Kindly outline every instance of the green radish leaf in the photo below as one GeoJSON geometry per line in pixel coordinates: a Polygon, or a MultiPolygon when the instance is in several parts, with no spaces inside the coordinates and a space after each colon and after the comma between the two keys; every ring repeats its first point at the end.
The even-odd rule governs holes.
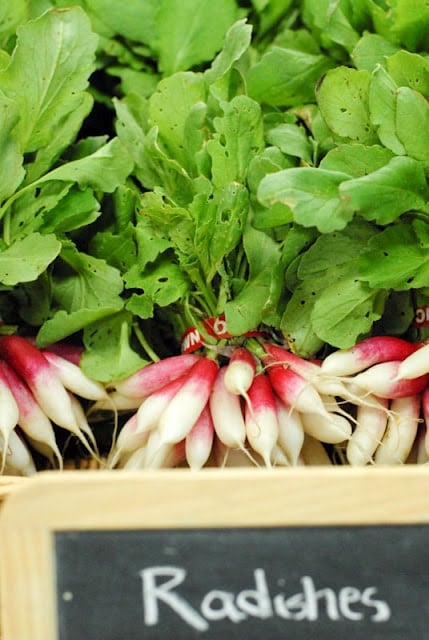
{"type": "Polygon", "coordinates": [[[95,379],[105,383],[117,381],[130,375],[149,363],[149,360],[144,358],[131,348],[130,343],[133,317],[128,311],[122,311],[99,320],[92,325],[88,325],[83,331],[83,341],[85,348],[81,361],[82,370],[95,379]]]}
{"type": "Polygon", "coordinates": [[[50,279],[47,271],[43,271],[37,279],[31,282],[21,283],[19,287],[14,287],[13,294],[14,300],[18,302],[20,318],[30,326],[38,328],[51,316],[51,296],[50,279]]]}
{"type": "Polygon", "coordinates": [[[389,57],[386,61],[386,68],[396,85],[402,87],[407,87],[419,92],[429,99],[429,62],[427,58],[421,55],[401,49],[389,57]]]}
{"type": "Polygon", "coordinates": [[[157,127],[159,137],[170,156],[189,172],[195,172],[193,155],[203,144],[204,138],[203,129],[205,113],[206,85],[203,76],[188,72],[182,72],[161,80],[149,101],[149,117],[153,126],[157,127]],[[194,135],[198,132],[198,142],[194,144],[193,154],[188,152],[189,138],[190,133],[194,135]],[[194,127],[190,126],[189,121],[194,117],[197,110],[202,107],[202,117],[197,117],[194,127]]]}
{"type": "Polygon", "coordinates": [[[269,174],[262,179],[258,191],[258,199],[264,206],[269,207],[279,202],[291,208],[296,222],[306,227],[315,226],[323,233],[344,228],[353,216],[353,211],[348,205],[345,199],[340,199],[339,187],[342,182],[348,179],[348,175],[344,173],[329,171],[317,168],[293,168],[269,174]]]}
{"type": "Polygon", "coordinates": [[[252,26],[247,24],[245,20],[239,20],[230,27],[226,34],[222,49],[214,59],[210,66],[204,73],[206,82],[211,85],[224,76],[229,72],[237,61],[243,56],[250,46],[252,31],[252,26]]]}
{"type": "Polygon", "coordinates": [[[189,289],[189,281],[181,268],[166,258],[161,258],[153,267],[147,268],[143,274],[137,264],[124,275],[124,280],[127,288],[136,290],[126,304],[127,309],[142,318],[149,318],[153,316],[155,306],[165,307],[172,304],[186,295],[189,289]]]}
{"type": "Polygon", "coordinates": [[[89,187],[111,193],[127,178],[133,167],[133,162],[126,148],[118,138],[115,138],[89,156],[68,162],[44,175],[36,181],[35,185],[54,180],[75,182],[82,188],[89,187]]]}
{"type": "Polygon", "coordinates": [[[427,43],[429,40],[429,8],[426,0],[396,0],[393,6],[392,15],[393,20],[392,29],[392,33],[395,38],[408,49],[412,51],[427,47],[427,43]]]}
{"type": "Polygon", "coordinates": [[[250,67],[247,73],[246,78],[249,96],[262,104],[267,104],[271,106],[295,106],[307,102],[313,102],[317,83],[326,71],[334,66],[330,58],[322,54],[316,54],[274,46],[263,55],[260,60],[250,67]]]}
{"type": "Polygon", "coordinates": [[[368,96],[371,78],[370,73],[365,70],[358,70],[341,66],[327,72],[318,86],[317,91],[317,101],[322,115],[331,131],[337,136],[368,145],[377,143],[378,140],[370,119],[368,100],[368,96]]]}
{"type": "Polygon", "coordinates": [[[205,281],[210,284],[218,271],[225,257],[229,255],[241,240],[244,227],[246,222],[249,206],[247,188],[237,183],[231,183],[213,194],[200,194],[196,196],[190,209],[195,221],[195,254],[198,258],[204,273],[205,281]]]}
{"type": "Polygon", "coordinates": [[[82,94],[88,87],[88,77],[93,70],[98,37],[92,32],[90,21],[84,11],[79,6],[65,9],[48,11],[33,21],[26,22],[19,28],[17,44],[8,67],[0,72],[0,85],[4,94],[18,103],[20,119],[15,128],[14,135],[21,146],[22,151],[32,152],[52,142],[52,138],[56,137],[58,127],[69,114],[81,104],[82,94]]]}
{"type": "Polygon", "coordinates": [[[19,25],[27,20],[28,8],[26,0],[15,0],[13,3],[5,2],[0,5],[0,48],[5,49],[7,48],[11,38],[14,36],[19,25]]]}
{"type": "Polygon", "coordinates": [[[280,324],[280,328],[289,341],[294,352],[304,357],[310,357],[316,354],[320,350],[323,345],[323,341],[317,336],[312,326],[312,315],[317,291],[323,287],[325,282],[325,275],[309,280],[305,280],[296,285],[283,313],[280,324]]]}
{"type": "Polygon", "coordinates": [[[123,289],[123,282],[119,271],[102,260],[88,254],[78,251],[71,241],[64,241],[60,256],[61,260],[53,274],[53,295],[58,304],[69,313],[94,309],[112,308],[119,309],[124,305],[120,296],[123,289]]]}
{"type": "Polygon", "coordinates": [[[288,155],[295,156],[308,163],[312,163],[313,155],[313,146],[303,127],[299,125],[284,123],[270,129],[266,135],[266,141],[271,144],[277,147],[284,153],[288,155]]]}
{"type": "Polygon", "coordinates": [[[74,4],[81,4],[91,19],[95,30],[106,37],[118,35],[137,43],[145,43],[153,46],[156,42],[157,37],[156,22],[156,16],[159,9],[159,0],[129,0],[125,3],[114,0],[80,0],[74,4]]]}
{"type": "Polygon", "coordinates": [[[61,244],[54,234],[44,235],[35,233],[28,235],[22,239],[15,242],[10,246],[0,252],[0,280],[4,286],[12,286],[22,282],[30,282],[37,279],[57,257],[61,249],[61,244]]]}
{"type": "Polygon", "coordinates": [[[237,6],[233,0],[217,0],[216,4],[210,0],[162,0],[156,15],[157,47],[159,58],[159,66],[165,75],[171,75],[177,71],[189,69],[203,62],[210,61],[221,48],[226,33],[237,17],[237,6]]]}
{"type": "Polygon", "coordinates": [[[320,169],[328,171],[347,173],[350,177],[357,178],[361,177],[378,170],[387,164],[393,158],[393,153],[388,149],[380,145],[375,145],[367,146],[354,143],[349,144],[340,144],[328,152],[319,165],[320,169]]]}
{"type": "Polygon", "coordinates": [[[383,67],[379,66],[374,70],[369,89],[369,105],[371,121],[381,142],[388,148],[398,155],[405,155],[405,149],[397,134],[396,114],[397,108],[397,95],[398,87],[391,77],[383,67]]]}
{"type": "Polygon", "coordinates": [[[393,157],[388,164],[368,175],[356,179],[344,181],[339,187],[341,197],[348,202],[350,207],[366,219],[375,221],[379,224],[386,225],[396,220],[401,214],[414,209],[424,211],[428,210],[429,191],[422,164],[408,157],[393,157]]]}
{"type": "Polygon", "coordinates": [[[405,148],[407,155],[421,161],[425,167],[429,167],[429,102],[419,93],[407,87],[400,87],[397,92],[396,132],[399,139],[405,148]]]}
{"type": "Polygon", "coordinates": [[[121,229],[121,233],[114,233],[108,230],[98,232],[91,240],[89,248],[91,254],[98,258],[107,260],[110,265],[116,268],[122,273],[129,269],[135,264],[137,255],[136,240],[136,235],[133,227],[130,223],[126,228],[121,229]]]}
{"type": "MultiPolygon", "coordinates": [[[[429,258],[427,248],[424,242],[422,244],[417,240],[414,228],[408,224],[403,223],[391,225],[371,239],[368,245],[368,249],[363,252],[360,259],[360,275],[373,289],[382,289],[407,290],[427,285],[429,274],[429,258]]],[[[421,226],[420,228],[420,237],[422,237],[421,226]]]]}
{"type": "Polygon", "coordinates": [[[274,324],[274,317],[279,321],[277,317],[277,308],[283,287],[283,275],[284,267],[281,261],[281,246],[264,233],[254,229],[249,223],[244,231],[243,244],[249,264],[249,273],[235,297],[226,303],[224,308],[228,330],[236,336],[258,327],[261,322],[265,322],[269,324],[274,324]]]}
{"type": "Polygon", "coordinates": [[[379,34],[367,32],[363,34],[351,52],[351,58],[358,70],[365,70],[372,72],[380,65],[384,65],[388,57],[393,55],[399,50],[397,46],[379,34]]]}
{"type": "Polygon", "coordinates": [[[12,132],[19,119],[19,114],[17,104],[13,101],[0,94],[0,147],[1,151],[0,158],[0,174],[2,178],[0,182],[0,203],[13,194],[23,180],[25,173],[23,165],[24,159],[19,143],[12,137],[12,132]]]}
{"type": "Polygon", "coordinates": [[[262,119],[260,106],[253,100],[245,96],[236,96],[228,103],[221,104],[225,116],[215,118],[214,123],[216,132],[207,143],[207,149],[212,161],[212,180],[215,187],[223,188],[233,182],[245,184],[248,166],[252,158],[262,151],[264,147],[264,139],[262,119]]]}
{"type": "MultiPolygon", "coordinates": [[[[361,336],[365,335],[370,331],[373,324],[381,318],[380,305],[380,295],[378,291],[371,288],[364,282],[358,279],[354,267],[347,273],[342,273],[340,278],[336,277],[334,272],[331,272],[332,283],[322,291],[321,295],[317,297],[311,317],[312,325],[315,332],[321,340],[338,348],[348,348],[356,344],[361,336]]],[[[387,292],[382,293],[383,297],[387,297],[387,292]]]]}
{"type": "Polygon", "coordinates": [[[55,342],[63,340],[89,326],[97,325],[104,319],[118,312],[122,306],[115,305],[111,306],[108,305],[91,308],[76,309],[69,312],[63,309],[55,312],[43,323],[38,332],[36,337],[38,346],[43,347],[55,342]]]}

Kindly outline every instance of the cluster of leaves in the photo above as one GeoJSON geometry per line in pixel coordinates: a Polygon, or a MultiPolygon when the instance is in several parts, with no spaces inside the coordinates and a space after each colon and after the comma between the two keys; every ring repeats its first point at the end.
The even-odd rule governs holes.
{"type": "Polygon", "coordinates": [[[283,331],[301,355],[314,355],[326,345],[345,348],[372,331],[403,334],[412,322],[415,292],[422,295],[429,286],[428,258],[429,80],[429,8],[423,0],[310,0],[131,0],[81,0],[72,7],[63,0],[20,0],[0,12],[0,96],[2,184],[0,188],[1,250],[0,254],[1,310],[5,320],[37,329],[39,345],[79,335],[87,348],[82,363],[90,375],[104,381],[124,376],[140,366],[155,348],[177,349],[182,330],[208,316],[225,312],[229,331],[238,336],[262,323],[283,331]]]}

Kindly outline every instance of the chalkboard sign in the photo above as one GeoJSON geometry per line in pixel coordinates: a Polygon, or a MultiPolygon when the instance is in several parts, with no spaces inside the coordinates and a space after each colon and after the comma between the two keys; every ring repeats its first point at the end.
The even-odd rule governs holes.
{"type": "Polygon", "coordinates": [[[429,610],[429,468],[408,467],[355,469],[211,470],[195,473],[185,470],[140,473],[116,472],[76,472],[40,474],[8,497],[0,513],[1,640],[185,640],[200,639],[215,640],[300,640],[342,638],[349,640],[421,640],[425,637],[429,610]]]}
{"type": "Polygon", "coordinates": [[[85,638],[102,638],[106,640],[153,640],[203,638],[210,640],[283,640],[288,637],[297,640],[344,638],[349,639],[422,640],[426,635],[429,616],[429,526],[401,526],[360,527],[270,528],[262,530],[253,528],[170,530],[67,532],[56,534],[58,631],[58,640],[81,640],[85,638]]]}

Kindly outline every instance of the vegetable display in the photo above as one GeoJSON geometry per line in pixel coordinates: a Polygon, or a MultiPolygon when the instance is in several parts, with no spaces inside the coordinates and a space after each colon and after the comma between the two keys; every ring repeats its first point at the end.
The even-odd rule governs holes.
{"type": "MultiPolygon", "coordinates": [[[[426,460],[425,437],[429,367],[425,341],[429,318],[429,133],[429,9],[425,0],[338,0],[133,0],[125,5],[115,0],[21,0],[0,11],[0,316],[0,397],[5,406],[1,430],[3,471],[9,473],[14,441],[56,466],[62,467],[64,454],[57,435],[66,431],[78,446],[113,469],[184,464],[197,469],[207,464],[289,465],[318,463],[389,464],[426,460]],[[104,457],[94,427],[100,416],[113,420],[108,449],[104,457]]],[[[22,455],[22,469],[35,470],[22,455]]]]}

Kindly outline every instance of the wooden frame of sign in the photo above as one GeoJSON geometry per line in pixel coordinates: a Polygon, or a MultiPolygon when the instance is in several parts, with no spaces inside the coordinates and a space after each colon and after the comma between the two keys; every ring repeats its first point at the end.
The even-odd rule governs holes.
{"type": "Polygon", "coordinates": [[[315,467],[269,470],[209,469],[198,472],[180,469],[151,472],[42,472],[7,497],[0,513],[1,599],[2,640],[138,639],[226,638],[316,638],[346,637],[350,639],[368,637],[411,640],[424,637],[428,618],[429,504],[429,468],[409,465],[398,468],[333,468],[315,467]]]}

